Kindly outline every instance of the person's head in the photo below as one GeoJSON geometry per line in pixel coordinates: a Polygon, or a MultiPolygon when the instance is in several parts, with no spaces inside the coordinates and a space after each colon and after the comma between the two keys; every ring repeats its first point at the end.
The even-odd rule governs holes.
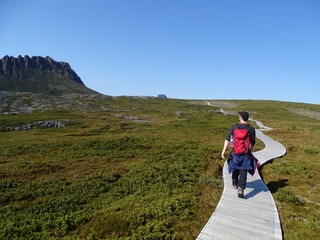
{"type": "Polygon", "coordinates": [[[240,111],[239,113],[238,111],[238,114],[241,118],[243,121],[247,121],[249,118],[249,113],[244,111],[240,111]]]}

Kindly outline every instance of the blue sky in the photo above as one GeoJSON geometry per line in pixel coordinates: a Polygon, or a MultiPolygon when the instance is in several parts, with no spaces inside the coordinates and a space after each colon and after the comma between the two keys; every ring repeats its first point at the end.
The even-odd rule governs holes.
{"type": "Polygon", "coordinates": [[[52,0],[0,0],[0,58],[6,55],[17,57],[18,55],[41,56],[49,56],[58,61],[68,62],[88,87],[102,93],[114,96],[127,95],[136,96],[140,95],[155,96],[161,93],[171,98],[192,99],[258,99],[287,101],[320,104],[320,0],[194,0],[87,0],[52,0]]]}

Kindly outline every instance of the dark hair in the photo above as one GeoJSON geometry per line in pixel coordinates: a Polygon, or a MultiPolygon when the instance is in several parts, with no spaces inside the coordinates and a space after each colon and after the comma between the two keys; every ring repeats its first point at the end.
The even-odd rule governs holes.
{"type": "Polygon", "coordinates": [[[249,113],[244,111],[240,111],[242,112],[238,112],[238,113],[242,118],[245,122],[246,121],[249,119],[249,113]]]}

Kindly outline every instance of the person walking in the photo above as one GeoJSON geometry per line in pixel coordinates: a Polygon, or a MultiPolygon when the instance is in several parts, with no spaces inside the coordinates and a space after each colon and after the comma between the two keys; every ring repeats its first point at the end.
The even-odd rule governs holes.
{"type": "Polygon", "coordinates": [[[232,150],[228,157],[228,167],[229,173],[232,173],[232,184],[235,189],[238,190],[238,197],[243,199],[244,195],[244,189],[246,188],[247,176],[248,171],[253,175],[257,165],[257,159],[253,156],[251,151],[256,142],[256,137],[255,128],[248,124],[247,121],[249,118],[249,112],[242,111],[238,112],[239,120],[240,122],[231,126],[230,130],[226,137],[221,155],[224,160],[226,156],[226,151],[229,145],[232,147],[232,150]]]}

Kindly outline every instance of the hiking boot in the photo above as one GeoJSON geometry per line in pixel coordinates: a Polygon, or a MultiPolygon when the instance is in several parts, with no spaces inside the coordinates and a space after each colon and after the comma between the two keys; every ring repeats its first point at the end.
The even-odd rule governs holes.
{"type": "Polygon", "coordinates": [[[238,188],[238,196],[239,198],[243,198],[244,196],[244,189],[240,188],[238,188]]]}

